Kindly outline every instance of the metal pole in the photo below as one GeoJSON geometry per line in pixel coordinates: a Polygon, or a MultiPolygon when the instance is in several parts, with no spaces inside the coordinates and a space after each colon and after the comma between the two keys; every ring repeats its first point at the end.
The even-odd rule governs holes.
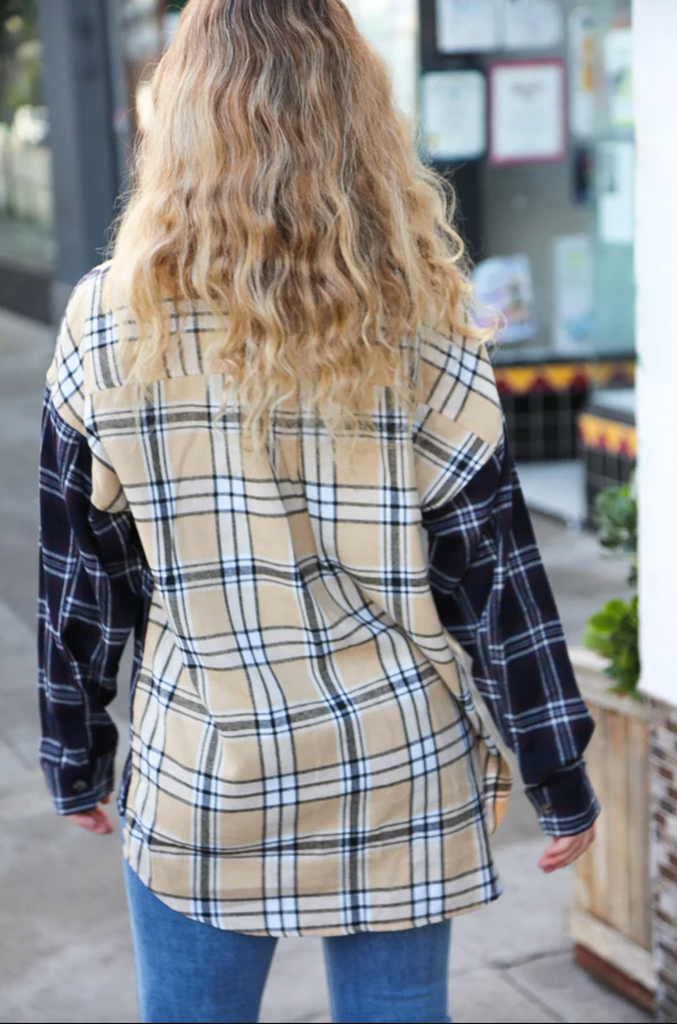
{"type": "Polygon", "coordinates": [[[52,309],[56,318],[60,315],[73,285],[102,258],[120,184],[119,153],[114,127],[114,100],[106,0],[38,0],[40,27],[44,48],[45,91],[50,114],[57,248],[57,258],[52,309]]]}

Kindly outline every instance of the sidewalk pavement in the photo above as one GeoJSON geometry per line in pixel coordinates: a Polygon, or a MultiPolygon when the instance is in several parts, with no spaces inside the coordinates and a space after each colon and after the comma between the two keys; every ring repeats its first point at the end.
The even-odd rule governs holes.
{"type": "MultiPolygon", "coordinates": [[[[137,1020],[130,943],[125,912],[118,842],[87,836],[53,816],[36,762],[37,730],[34,641],[37,441],[44,375],[53,342],[52,331],[0,313],[0,893],[0,1022],[131,1022],[137,1020]]],[[[573,882],[569,871],[545,878],[535,866],[544,846],[530,806],[518,791],[497,840],[497,855],[506,894],[496,905],[456,921],[451,973],[452,1008],[456,1022],[643,1022],[650,1018],[593,981],[574,965],[565,921],[573,882]]],[[[536,524],[570,637],[576,642],[588,613],[623,587],[624,566],[600,561],[595,540],[542,519],[536,524]]],[[[308,940],[281,942],[261,1017],[264,1022],[317,1022],[330,1020],[320,943],[308,940]]],[[[122,694],[115,710],[122,728],[126,703],[122,694]]]]}

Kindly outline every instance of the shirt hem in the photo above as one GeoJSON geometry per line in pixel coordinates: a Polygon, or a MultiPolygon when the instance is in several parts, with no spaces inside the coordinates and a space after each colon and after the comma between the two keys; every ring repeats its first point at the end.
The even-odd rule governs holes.
{"type": "Polygon", "coordinates": [[[155,891],[130,861],[126,841],[123,853],[126,864],[143,885],[168,909],[182,916],[215,929],[254,937],[283,938],[331,938],[362,934],[412,931],[473,913],[495,902],[504,894],[497,873],[493,871],[491,883],[485,883],[486,895],[466,905],[448,908],[438,913],[431,913],[412,919],[396,919],[357,923],[353,925],[343,923],[329,925],[276,928],[272,927],[246,928],[228,923],[226,917],[209,917],[188,912],[182,905],[190,901],[155,891]]]}

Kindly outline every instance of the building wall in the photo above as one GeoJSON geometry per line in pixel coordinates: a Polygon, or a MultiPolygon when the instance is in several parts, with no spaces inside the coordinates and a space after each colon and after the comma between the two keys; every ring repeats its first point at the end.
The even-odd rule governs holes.
{"type": "Polygon", "coordinates": [[[677,37],[677,3],[673,0],[639,0],[635,4],[635,86],[638,141],[637,233],[636,257],[638,290],[637,329],[639,357],[638,389],[640,540],[640,589],[643,689],[653,698],[652,785],[653,810],[654,938],[660,984],[658,1020],[677,1021],[677,660],[673,648],[676,613],[677,547],[674,536],[677,501],[677,460],[671,452],[677,433],[677,321],[672,310],[677,264],[674,241],[677,231],[677,140],[670,126],[674,124],[674,98],[677,93],[677,63],[674,58],[674,42],[677,37]]]}
{"type": "Polygon", "coordinates": [[[635,5],[635,52],[638,162],[636,267],[638,285],[637,328],[639,360],[638,377],[638,406],[640,453],[639,476],[641,515],[640,557],[641,579],[643,678],[645,691],[666,702],[677,704],[677,661],[673,645],[676,612],[677,548],[675,530],[677,499],[677,460],[671,452],[677,433],[677,320],[673,310],[677,264],[675,241],[677,234],[677,141],[674,130],[674,105],[677,92],[677,63],[673,54],[677,32],[677,3],[673,0],[640,0],[635,5]]]}
{"type": "Polygon", "coordinates": [[[651,764],[652,786],[652,801],[654,812],[653,861],[654,893],[653,902],[654,942],[659,978],[659,1021],[677,1021],[677,709],[661,702],[652,702],[653,722],[651,764]]]}
{"type": "Polygon", "coordinates": [[[55,257],[55,241],[50,133],[44,98],[42,67],[42,43],[39,37],[35,0],[15,0],[10,4],[0,4],[0,306],[43,320],[50,319],[50,293],[55,257]]]}

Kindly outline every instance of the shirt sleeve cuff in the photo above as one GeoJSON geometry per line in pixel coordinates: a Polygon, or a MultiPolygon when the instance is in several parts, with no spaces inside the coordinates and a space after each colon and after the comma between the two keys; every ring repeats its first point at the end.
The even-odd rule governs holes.
{"type": "Polygon", "coordinates": [[[541,786],[526,788],[527,795],[537,812],[542,829],[548,836],[561,837],[578,835],[590,829],[600,814],[600,806],[589,779],[585,763],[583,759],[575,764],[561,770],[554,774],[541,786]]]}
{"type": "Polygon", "coordinates": [[[89,765],[81,766],[65,763],[57,765],[43,757],[42,764],[48,787],[58,814],[66,816],[86,812],[97,808],[105,797],[109,796],[114,791],[114,767],[115,755],[110,753],[93,760],[89,765]]]}

